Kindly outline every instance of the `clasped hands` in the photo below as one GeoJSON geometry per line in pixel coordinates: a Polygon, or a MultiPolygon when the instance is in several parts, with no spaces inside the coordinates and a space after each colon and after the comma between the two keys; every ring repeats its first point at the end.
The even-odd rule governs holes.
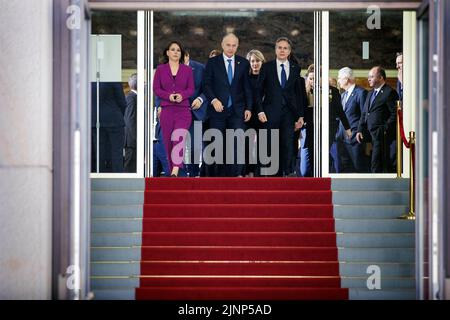
{"type": "Polygon", "coordinates": [[[178,93],[174,93],[169,96],[169,100],[172,102],[180,103],[184,100],[183,99],[182,95],[178,93]]]}

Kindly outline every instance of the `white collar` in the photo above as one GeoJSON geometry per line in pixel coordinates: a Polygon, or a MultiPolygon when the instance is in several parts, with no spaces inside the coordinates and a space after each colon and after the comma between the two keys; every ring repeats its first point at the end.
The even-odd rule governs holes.
{"type": "Polygon", "coordinates": [[[231,56],[233,57],[227,57],[224,53],[222,54],[225,62],[228,63],[228,60],[231,59],[232,61],[232,63],[234,63],[235,57],[235,55],[231,56]]]}
{"type": "Polygon", "coordinates": [[[283,62],[277,59],[276,58],[277,67],[281,67],[280,66],[282,63],[287,69],[289,66],[289,60],[287,60],[283,62]]]}
{"type": "Polygon", "coordinates": [[[346,90],[347,94],[347,97],[350,97],[353,92],[356,85],[357,84],[353,84],[346,90]]]}
{"type": "Polygon", "coordinates": [[[133,89],[130,90],[137,95],[137,91],[133,89]]]}

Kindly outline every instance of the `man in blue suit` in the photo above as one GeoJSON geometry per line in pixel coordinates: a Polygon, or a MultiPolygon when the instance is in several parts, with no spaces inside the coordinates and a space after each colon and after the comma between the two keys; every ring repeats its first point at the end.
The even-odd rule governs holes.
{"type": "Polygon", "coordinates": [[[186,165],[188,173],[190,177],[197,177],[200,175],[199,162],[202,151],[202,122],[206,120],[207,102],[206,96],[202,93],[203,89],[204,70],[205,70],[204,65],[199,62],[190,59],[189,51],[185,48],[185,64],[191,67],[193,71],[195,89],[194,93],[189,100],[191,105],[193,121],[189,130],[190,136],[190,144],[188,145],[190,158],[190,163],[186,165]],[[200,136],[194,136],[194,127],[195,123],[199,129],[198,132],[200,136]]]}
{"type": "MultiPolygon", "coordinates": [[[[124,129],[125,124],[124,119],[124,115],[127,105],[121,82],[101,82],[99,85],[99,98],[100,104],[99,109],[100,139],[99,148],[100,172],[123,172],[123,150],[125,134],[124,129]]],[[[96,173],[96,159],[97,137],[96,125],[97,121],[97,83],[91,82],[91,104],[92,108],[91,112],[92,126],[92,171],[96,173]]]]}
{"type": "Polygon", "coordinates": [[[368,160],[364,152],[364,144],[359,144],[356,140],[356,134],[367,95],[367,91],[363,88],[356,85],[353,70],[347,67],[343,67],[338,74],[338,81],[339,85],[344,91],[341,95],[341,100],[343,109],[350,124],[352,135],[351,139],[347,138],[343,124],[341,122],[336,136],[337,146],[337,151],[339,159],[337,169],[337,173],[368,173],[368,160]]]}
{"type": "MultiPolygon", "coordinates": [[[[289,176],[293,175],[291,161],[293,152],[293,141],[295,128],[302,128],[304,121],[304,115],[306,90],[304,83],[300,78],[300,67],[295,63],[289,59],[292,49],[292,42],[287,38],[283,37],[276,40],[275,47],[276,59],[262,65],[258,82],[257,99],[257,105],[258,119],[262,123],[262,127],[268,131],[268,152],[273,159],[273,147],[270,142],[271,130],[279,130],[279,140],[277,141],[279,148],[278,171],[275,175],[282,176],[289,176]]],[[[266,168],[262,168],[261,175],[266,175],[263,170],[266,168]]]]}
{"type": "Polygon", "coordinates": [[[204,93],[211,103],[208,108],[208,112],[210,128],[220,130],[224,141],[223,148],[223,159],[225,163],[226,157],[226,145],[231,146],[234,150],[234,163],[225,165],[219,163],[212,166],[210,171],[213,176],[238,176],[242,175],[243,167],[244,163],[238,163],[237,147],[234,136],[231,141],[227,141],[225,133],[227,129],[240,129],[244,130],[245,126],[244,122],[249,121],[251,117],[252,103],[252,92],[249,80],[249,62],[243,57],[236,55],[239,41],[235,34],[230,33],[224,36],[222,42],[223,54],[214,57],[209,59],[205,71],[204,93]]]}

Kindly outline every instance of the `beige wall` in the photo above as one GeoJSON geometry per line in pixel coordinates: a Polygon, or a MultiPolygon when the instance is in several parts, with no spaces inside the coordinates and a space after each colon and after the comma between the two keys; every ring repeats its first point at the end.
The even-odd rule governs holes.
{"type": "Polygon", "coordinates": [[[0,64],[1,68],[0,77],[0,205],[0,299],[51,299],[51,246],[52,198],[52,0],[0,0],[0,64]]]}

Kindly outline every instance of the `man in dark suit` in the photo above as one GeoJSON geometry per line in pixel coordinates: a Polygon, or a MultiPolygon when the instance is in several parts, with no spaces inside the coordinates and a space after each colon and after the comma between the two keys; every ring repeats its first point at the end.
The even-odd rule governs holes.
{"type": "Polygon", "coordinates": [[[129,83],[130,91],[126,98],[127,107],[125,111],[124,122],[125,120],[125,138],[124,147],[125,151],[124,166],[124,172],[135,173],[136,171],[136,148],[137,126],[137,74],[132,74],[129,79],[129,83]]]}
{"type": "Polygon", "coordinates": [[[223,147],[223,160],[226,161],[226,150],[232,148],[234,152],[233,164],[222,165],[221,163],[213,165],[211,172],[213,176],[240,176],[243,170],[243,166],[245,162],[245,155],[239,155],[239,159],[244,158],[243,163],[238,162],[237,146],[235,136],[231,139],[226,139],[226,130],[229,129],[235,130],[240,129],[244,130],[245,127],[244,122],[250,121],[252,106],[252,93],[249,78],[249,62],[243,57],[236,55],[239,42],[238,38],[234,34],[230,33],[225,36],[222,41],[223,54],[214,57],[209,59],[205,69],[204,88],[204,93],[211,104],[209,105],[208,112],[210,129],[217,129],[221,131],[224,142],[223,147]]]}
{"type": "MultiPolygon", "coordinates": [[[[278,171],[275,175],[282,176],[289,176],[293,174],[291,162],[293,150],[294,129],[303,127],[304,120],[303,117],[304,113],[306,92],[304,84],[300,78],[300,67],[288,59],[292,51],[292,42],[287,38],[283,37],[278,39],[275,44],[276,59],[262,65],[258,81],[257,100],[257,108],[258,118],[262,125],[263,129],[267,129],[268,145],[268,153],[273,158],[275,148],[279,146],[279,159],[275,159],[278,163],[278,171]],[[271,138],[272,130],[278,130],[279,133],[278,146],[271,145],[271,138]]],[[[261,175],[268,175],[265,168],[262,164],[261,175]]]]}
{"type": "Polygon", "coordinates": [[[365,138],[365,133],[368,129],[373,144],[371,170],[374,173],[378,173],[387,172],[394,173],[396,166],[396,149],[389,147],[395,143],[396,137],[396,102],[399,98],[397,92],[386,84],[386,74],[384,69],[380,66],[376,66],[371,69],[369,73],[368,80],[369,84],[372,89],[367,96],[361,117],[356,138],[360,144],[365,138]]]}
{"type": "Polygon", "coordinates": [[[350,124],[352,134],[351,139],[347,139],[344,127],[341,122],[336,136],[337,146],[337,151],[339,159],[339,164],[337,167],[337,173],[364,173],[368,172],[368,160],[364,152],[364,144],[361,144],[356,141],[356,135],[367,95],[367,91],[356,84],[352,69],[346,67],[339,70],[338,77],[338,81],[340,86],[344,91],[341,95],[342,106],[345,113],[350,124]]]}
{"type": "Polygon", "coordinates": [[[190,142],[188,146],[190,158],[190,163],[186,165],[188,173],[190,177],[196,177],[200,176],[199,162],[202,151],[202,122],[206,120],[206,114],[208,102],[206,96],[202,93],[203,89],[204,72],[205,66],[199,62],[191,59],[188,51],[185,47],[185,56],[184,63],[192,68],[193,72],[195,89],[194,93],[189,100],[191,105],[193,121],[189,130],[190,136],[190,142]],[[196,124],[198,129],[198,136],[194,136],[194,127],[196,124]]]}
{"type": "MultiPolygon", "coordinates": [[[[100,172],[115,172],[113,173],[123,172],[123,157],[124,135],[124,113],[127,105],[121,82],[101,82],[99,85],[99,117],[100,135],[99,133],[100,172]]],[[[96,128],[97,120],[97,83],[91,82],[91,102],[92,108],[91,112],[92,126],[92,171],[96,173],[96,162],[97,132],[96,128]]]]}

